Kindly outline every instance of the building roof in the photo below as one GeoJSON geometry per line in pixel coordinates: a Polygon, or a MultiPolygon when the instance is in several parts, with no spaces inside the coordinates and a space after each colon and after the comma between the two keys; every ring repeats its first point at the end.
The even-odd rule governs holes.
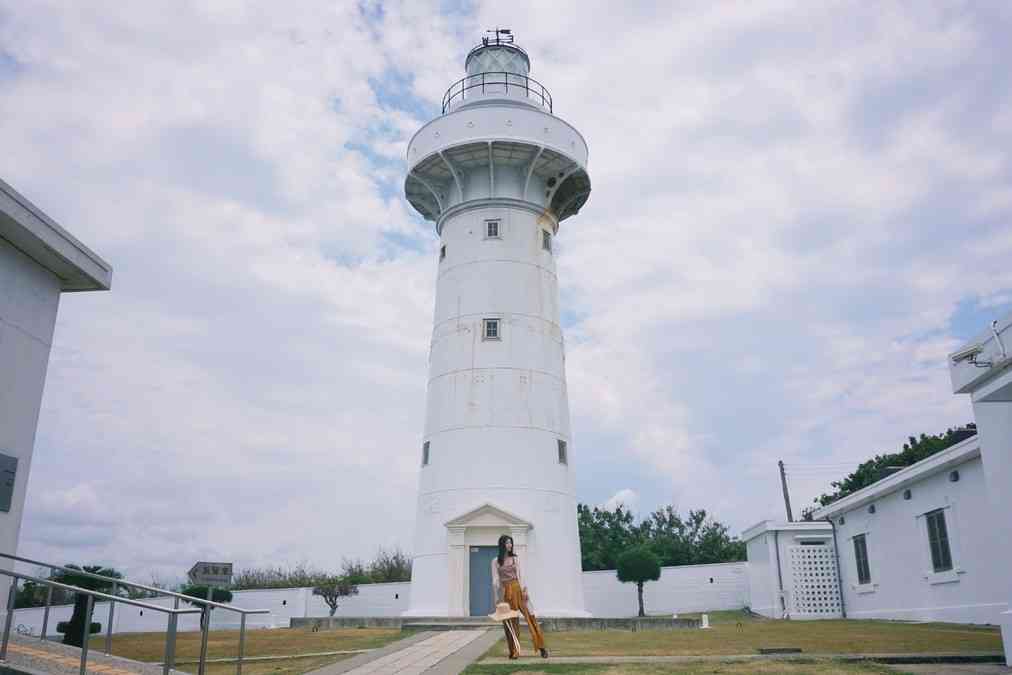
{"type": "Polygon", "coordinates": [[[830,528],[831,526],[825,522],[809,521],[786,522],[786,521],[763,520],[742,532],[741,539],[746,542],[766,532],[777,531],[788,531],[798,533],[806,533],[804,532],[816,533],[830,528]]]}
{"type": "Polygon", "coordinates": [[[954,394],[973,393],[1012,367],[1012,313],[995,321],[993,325],[982,331],[971,340],[963,345],[947,359],[954,394]]]}
{"type": "Polygon", "coordinates": [[[56,276],[61,281],[61,291],[74,291],[108,290],[111,286],[112,267],[51,219],[27,199],[4,181],[0,179],[0,237],[56,276]]]}
{"type": "Polygon", "coordinates": [[[889,476],[813,512],[813,519],[822,520],[863,506],[890,493],[895,492],[924,479],[980,456],[980,444],[978,434],[894,473],[889,476]]]}

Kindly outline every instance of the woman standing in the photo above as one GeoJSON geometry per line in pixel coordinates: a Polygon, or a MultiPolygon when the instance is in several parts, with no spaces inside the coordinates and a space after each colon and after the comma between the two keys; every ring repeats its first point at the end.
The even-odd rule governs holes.
{"type": "MultiPolygon", "coordinates": [[[[543,658],[548,658],[548,652],[545,646],[543,635],[535,616],[529,607],[526,587],[522,581],[518,559],[513,550],[514,544],[511,536],[503,535],[498,539],[498,557],[492,561],[492,580],[495,599],[507,602],[512,610],[519,610],[525,618],[535,647],[543,658]]],[[[511,659],[518,659],[520,651],[518,636],[519,626],[519,618],[515,617],[503,622],[511,659]]]]}

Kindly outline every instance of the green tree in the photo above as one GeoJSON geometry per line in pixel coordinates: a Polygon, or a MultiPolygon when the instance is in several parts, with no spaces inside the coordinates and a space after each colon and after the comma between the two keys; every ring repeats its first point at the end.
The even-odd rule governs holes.
{"type": "Polygon", "coordinates": [[[921,434],[919,438],[910,436],[900,452],[880,454],[862,464],[853,472],[841,480],[830,482],[835,491],[828,494],[824,493],[813,500],[819,505],[826,506],[848,495],[872,484],[891,474],[896,468],[909,466],[946,449],[976,434],[976,424],[970,423],[962,427],[947,429],[943,434],[931,435],[921,434]]]}
{"type": "MultiPolygon", "coordinates": [[[[196,599],[205,600],[209,599],[213,602],[222,603],[228,603],[233,599],[233,595],[231,591],[223,588],[211,587],[204,585],[189,584],[180,589],[181,593],[196,599]]],[[[202,629],[206,626],[210,619],[210,615],[212,608],[204,604],[200,604],[201,614],[200,625],[202,629]]],[[[191,600],[191,604],[199,604],[192,602],[191,600]]]]}
{"type": "Polygon", "coordinates": [[[631,547],[642,543],[641,533],[634,523],[634,515],[620,505],[614,511],[578,504],[578,526],[581,545],[582,568],[586,571],[607,570],[615,569],[620,555],[631,547]]]}
{"type": "Polygon", "coordinates": [[[325,575],[317,580],[317,584],[313,589],[313,594],[321,596],[329,607],[329,615],[333,617],[337,609],[340,598],[358,594],[358,589],[356,585],[349,582],[346,577],[335,575],[325,575]]]}
{"type": "Polygon", "coordinates": [[[627,583],[627,582],[636,583],[638,592],[639,609],[638,616],[645,617],[643,598],[643,584],[647,581],[655,581],[659,579],[661,573],[659,559],[647,546],[640,546],[629,550],[619,556],[617,568],[617,576],[620,582],[627,583]]]}
{"type": "Polygon", "coordinates": [[[15,608],[26,608],[43,606],[45,603],[45,598],[47,590],[45,586],[31,581],[23,581],[16,592],[15,601],[15,608]]]}
{"type": "MultiPolygon", "coordinates": [[[[70,571],[58,570],[51,575],[50,580],[84,589],[108,593],[112,590],[113,582],[124,577],[118,570],[98,565],[90,565],[80,566],[69,564],[65,566],[70,571]],[[80,574],[82,571],[102,576],[109,580],[98,579],[80,574]]],[[[88,595],[78,592],[75,596],[73,613],[70,622],[62,622],[57,626],[58,630],[63,627],[63,643],[78,647],[82,646],[83,631],[86,618],[88,595]]],[[[101,626],[96,622],[92,622],[89,628],[89,633],[100,632],[101,626]]]]}
{"type": "Polygon", "coordinates": [[[657,510],[636,525],[633,514],[620,506],[613,511],[581,505],[577,506],[583,568],[585,571],[615,569],[620,555],[630,548],[645,545],[657,556],[661,565],[668,566],[737,561],[745,559],[745,544],[730,535],[727,526],[710,518],[705,510],[691,511],[683,518],[670,505],[657,510]]]}
{"type": "Polygon", "coordinates": [[[342,560],[341,576],[347,579],[351,583],[356,584],[367,584],[372,583],[372,579],[370,575],[369,570],[365,563],[359,559],[350,559],[346,558],[342,560]]]}
{"type": "Polygon", "coordinates": [[[373,583],[405,582],[411,579],[411,558],[397,547],[390,550],[380,547],[374,559],[368,565],[368,576],[373,583]]]}

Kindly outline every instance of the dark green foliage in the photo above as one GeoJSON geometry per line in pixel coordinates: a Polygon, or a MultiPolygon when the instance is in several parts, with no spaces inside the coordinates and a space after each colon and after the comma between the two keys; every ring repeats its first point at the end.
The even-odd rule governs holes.
{"type": "MultiPolygon", "coordinates": [[[[208,599],[208,586],[204,585],[188,585],[179,590],[181,593],[188,596],[202,600],[208,599]]],[[[211,601],[219,603],[228,603],[233,599],[233,595],[231,591],[223,588],[214,588],[212,591],[211,601]]]]}
{"type": "Polygon", "coordinates": [[[20,608],[39,607],[44,606],[47,590],[45,586],[31,581],[22,581],[18,589],[15,598],[15,608],[20,608]]]}
{"type": "Polygon", "coordinates": [[[341,576],[354,585],[365,584],[409,581],[411,573],[411,558],[397,547],[389,550],[380,548],[373,560],[367,563],[357,559],[344,559],[339,576],[311,567],[305,563],[289,568],[259,568],[247,569],[235,576],[231,588],[238,590],[269,588],[301,588],[318,586],[319,580],[341,576]]]}
{"type": "Polygon", "coordinates": [[[617,568],[618,579],[622,582],[642,583],[648,581],[654,581],[659,579],[661,573],[659,560],[648,547],[642,546],[625,551],[619,558],[617,568]]]}
{"type": "MultiPolygon", "coordinates": [[[[63,621],[56,624],[56,632],[60,634],[66,634],[71,622],[63,621]]],[[[102,624],[99,622],[92,622],[90,626],[90,634],[100,633],[102,624]]]]}
{"type": "Polygon", "coordinates": [[[345,577],[334,575],[328,575],[318,579],[317,584],[313,589],[313,594],[321,596],[327,604],[329,608],[329,615],[333,617],[338,607],[339,598],[358,594],[358,588],[345,577]]]}
{"type": "MultiPolygon", "coordinates": [[[[123,575],[116,570],[99,565],[87,565],[82,567],[75,565],[65,565],[70,571],[58,570],[51,575],[51,580],[80,588],[106,593],[111,593],[114,580],[122,579],[123,575]],[[79,574],[75,570],[100,575],[108,579],[98,579],[79,574]]],[[[74,602],[74,608],[71,619],[65,627],[63,643],[81,648],[83,642],[83,633],[88,596],[84,594],[76,594],[74,602]]],[[[94,629],[94,622],[89,628],[94,629]]]]}
{"type": "Polygon", "coordinates": [[[311,568],[304,562],[294,567],[286,568],[280,567],[246,569],[233,577],[232,590],[240,590],[282,588],[302,588],[312,586],[317,578],[326,573],[311,568]]]}
{"type": "Polygon", "coordinates": [[[388,550],[381,547],[372,561],[369,565],[368,576],[373,583],[403,582],[410,581],[411,575],[411,558],[398,548],[388,550]]]}
{"type": "Polygon", "coordinates": [[[619,580],[624,583],[628,582],[636,583],[637,587],[639,604],[639,617],[645,616],[643,601],[643,584],[647,581],[654,581],[659,579],[661,572],[659,560],[649,547],[642,545],[625,551],[618,557],[617,574],[619,580]]]}
{"type": "Polygon", "coordinates": [[[921,434],[919,438],[911,436],[901,452],[881,454],[859,465],[858,469],[841,480],[832,482],[831,486],[836,488],[834,492],[816,497],[815,502],[822,506],[826,506],[891,474],[894,467],[906,467],[944,450],[976,434],[976,424],[970,423],[965,426],[954,429],[948,428],[944,434],[932,435],[921,434]]]}
{"type": "Polygon", "coordinates": [[[589,507],[580,503],[578,507],[578,521],[581,543],[582,566],[585,571],[617,569],[619,555],[633,547],[645,546],[653,552],[663,566],[728,562],[745,560],[745,544],[730,535],[727,526],[709,518],[706,510],[690,511],[684,520],[671,506],[659,509],[637,524],[632,513],[620,506],[613,511],[589,507]]]}

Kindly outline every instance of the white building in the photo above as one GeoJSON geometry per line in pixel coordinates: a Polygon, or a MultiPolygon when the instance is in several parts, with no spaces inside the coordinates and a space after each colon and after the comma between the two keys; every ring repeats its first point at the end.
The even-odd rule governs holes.
{"type": "MultiPolygon", "coordinates": [[[[0,551],[16,554],[39,413],[60,295],[70,291],[109,290],[112,268],[48,217],[5,182],[0,179],[0,551]]],[[[6,607],[8,579],[4,576],[0,581],[0,606],[6,607]]]]}
{"type": "Polygon", "coordinates": [[[987,525],[990,534],[981,543],[982,555],[987,555],[1000,572],[995,581],[995,600],[1006,604],[1001,624],[1006,657],[1012,666],[1012,613],[1008,612],[1012,599],[1012,519],[1012,359],[1009,352],[1012,341],[1012,315],[996,321],[971,342],[950,356],[950,375],[954,393],[970,395],[980,440],[981,456],[989,506],[987,525]]]}
{"type": "Polygon", "coordinates": [[[553,243],[561,221],[577,213],[590,194],[586,142],[575,128],[553,114],[551,94],[531,77],[527,53],[497,36],[473,49],[465,59],[466,76],[447,90],[441,116],[422,127],[409,142],[405,195],[414,208],[434,223],[440,237],[439,268],[429,369],[426,423],[419,454],[420,472],[409,616],[463,616],[491,612],[491,562],[499,535],[511,534],[537,611],[544,616],[587,616],[583,601],[564,350],[553,243]]]}
{"type": "Polygon", "coordinates": [[[1012,660],[1012,572],[1012,366],[1007,347],[1012,340],[1012,316],[997,322],[950,357],[949,363],[954,392],[971,394],[978,434],[813,512],[815,522],[781,523],[763,522],[742,533],[747,545],[750,606],[762,615],[817,619],[819,614],[852,618],[951,622],[1001,625],[1006,656],[1012,660]]]}
{"type": "Polygon", "coordinates": [[[752,611],[771,618],[815,619],[838,618],[842,615],[833,529],[830,524],[823,522],[785,522],[763,521],[743,532],[742,539],[746,543],[749,598],[747,603],[752,611]]]}

